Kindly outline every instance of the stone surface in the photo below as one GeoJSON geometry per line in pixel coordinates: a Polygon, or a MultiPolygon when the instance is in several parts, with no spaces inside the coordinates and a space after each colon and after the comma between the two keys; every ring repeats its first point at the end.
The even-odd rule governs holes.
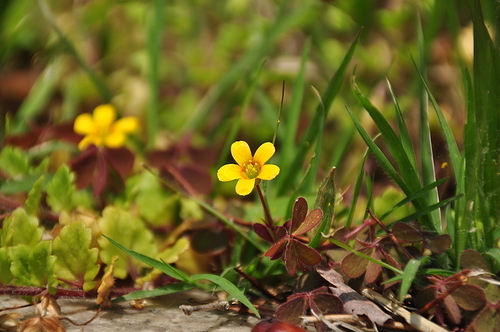
{"type": "MultiPolygon", "coordinates": [[[[229,311],[212,311],[194,312],[191,316],[185,315],[178,305],[191,305],[190,298],[199,301],[212,300],[205,294],[193,291],[173,294],[154,299],[148,299],[144,308],[140,310],[132,308],[128,302],[117,304],[112,309],[108,309],[100,314],[97,318],[83,328],[83,331],[90,332],[94,331],[111,332],[117,331],[124,332],[133,331],[150,332],[169,331],[208,332],[249,332],[253,326],[259,321],[254,315],[245,315],[229,311]]],[[[78,323],[86,322],[94,315],[95,310],[89,309],[96,303],[92,300],[68,299],[59,299],[58,302],[61,308],[61,315],[69,318],[78,323]]],[[[27,304],[22,299],[5,296],[0,296],[0,308],[7,308],[27,304]]],[[[35,317],[35,309],[31,306],[26,308],[13,309],[2,313],[16,312],[22,315],[23,319],[35,317]]],[[[67,322],[63,322],[67,332],[82,332],[82,327],[72,325],[67,322]]]]}

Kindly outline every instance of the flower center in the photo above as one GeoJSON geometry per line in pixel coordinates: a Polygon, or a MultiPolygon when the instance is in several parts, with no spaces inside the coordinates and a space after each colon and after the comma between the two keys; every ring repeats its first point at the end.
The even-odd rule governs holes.
{"type": "Polygon", "coordinates": [[[252,160],[250,160],[245,164],[244,165],[244,171],[248,179],[252,179],[256,178],[259,174],[260,170],[260,165],[252,160]]]}

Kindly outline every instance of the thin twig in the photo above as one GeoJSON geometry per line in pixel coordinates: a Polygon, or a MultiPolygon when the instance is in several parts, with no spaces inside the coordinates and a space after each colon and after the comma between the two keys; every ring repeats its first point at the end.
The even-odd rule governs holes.
{"type": "Polygon", "coordinates": [[[185,315],[191,315],[193,312],[202,311],[216,310],[225,311],[229,310],[231,304],[227,301],[217,301],[211,303],[199,305],[180,305],[179,308],[183,311],[185,315]]]}

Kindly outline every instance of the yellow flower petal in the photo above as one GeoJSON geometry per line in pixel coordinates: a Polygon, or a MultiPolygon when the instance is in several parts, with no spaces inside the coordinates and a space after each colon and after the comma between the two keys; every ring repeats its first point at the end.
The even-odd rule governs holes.
{"type": "Polygon", "coordinates": [[[115,148],[124,145],[126,137],[124,133],[120,132],[116,132],[108,134],[104,138],[104,140],[103,144],[108,147],[115,148]]]}
{"type": "Polygon", "coordinates": [[[107,128],[111,126],[111,124],[115,121],[116,117],[116,111],[113,105],[109,104],[98,105],[94,110],[93,115],[95,125],[100,127],[103,128],[107,128]]]}
{"type": "Polygon", "coordinates": [[[279,166],[268,164],[264,165],[263,165],[258,176],[256,177],[259,179],[265,180],[269,180],[273,179],[279,174],[280,170],[279,166]]]}
{"type": "Polygon", "coordinates": [[[113,130],[116,131],[124,133],[131,133],[136,132],[139,128],[139,122],[137,118],[133,117],[125,117],[121,119],[120,119],[113,124],[113,130]]]}
{"type": "Polygon", "coordinates": [[[259,163],[260,166],[264,165],[274,154],[275,152],[275,148],[273,144],[269,142],[266,142],[261,145],[257,150],[253,158],[255,162],[259,163]]]}
{"type": "Polygon", "coordinates": [[[235,190],[238,195],[245,196],[251,193],[255,185],[255,179],[245,179],[241,178],[243,179],[239,179],[236,185],[236,189],[235,190]]]}
{"type": "Polygon", "coordinates": [[[91,144],[97,145],[96,143],[95,136],[86,136],[79,142],[78,147],[81,151],[82,151],[88,148],[91,144]]]}
{"type": "Polygon", "coordinates": [[[242,169],[239,165],[233,164],[228,164],[223,166],[218,170],[217,175],[219,181],[225,182],[234,180],[242,178],[242,169]]]}
{"type": "Polygon", "coordinates": [[[246,163],[253,159],[252,158],[250,147],[245,141],[235,141],[231,146],[231,153],[238,165],[242,166],[246,163]]]}
{"type": "Polygon", "coordinates": [[[87,113],[85,113],[80,115],[75,119],[74,126],[74,130],[76,133],[84,135],[92,133],[94,131],[95,125],[93,119],[91,115],[87,113]]]}

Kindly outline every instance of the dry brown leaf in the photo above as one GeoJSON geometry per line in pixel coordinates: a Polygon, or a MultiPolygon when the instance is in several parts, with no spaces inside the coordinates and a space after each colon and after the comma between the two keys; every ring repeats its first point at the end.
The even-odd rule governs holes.
{"type": "Polygon", "coordinates": [[[17,331],[20,325],[20,321],[21,315],[17,313],[10,313],[8,314],[4,314],[0,315],[0,330],[5,331],[17,331]]]}
{"type": "Polygon", "coordinates": [[[47,317],[36,317],[28,319],[22,323],[19,331],[22,332],[64,332],[66,331],[61,322],[57,317],[45,316],[47,317]]]}
{"type": "Polygon", "coordinates": [[[38,315],[42,317],[47,317],[45,316],[54,317],[60,317],[61,310],[56,300],[52,295],[48,294],[42,296],[40,303],[37,304],[35,308],[38,315]]]}
{"type": "Polygon", "coordinates": [[[114,263],[117,261],[118,257],[114,256],[110,264],[108,267],[107,271],[101,279],[101,283],[97,291],[98,293],[96,301],[96,304],[101,304],[101,308],[106,308],[111,306],[111,292],[115,282],[114,275],[114,263]]]}
{"type": "Polygon", "coordinates": [[[342,300],[345,314],[365,315],[374,323],[378,325],[382,325],[392,319],[392,317],[382,311],[378,306],[368,299],[359,294],[353,289],[344,283],[343,278],[339,273],[332,269],[319,265],[318,265],[315,270],[326,280],[331,283],[334,287],[330,287],[330,291],[342,300]]]}

